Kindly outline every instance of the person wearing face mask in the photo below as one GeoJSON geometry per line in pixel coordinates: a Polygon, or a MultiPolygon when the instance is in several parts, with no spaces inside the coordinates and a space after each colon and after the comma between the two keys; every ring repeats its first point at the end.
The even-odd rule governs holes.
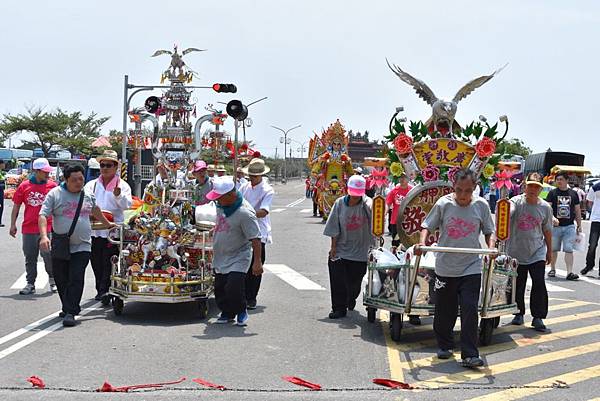
{"type": "Polygon", "coordinates": [[[338,198],[333,205],[324,230],[324,235],[330,237],[331,242],[329,254],[328,266],[330,281],[332,310],[329,314],[329,319],[338,319],[346,316],[348,310],[353,311],[361,289],[362,279],[366,273],[369,249],[375,243],[371,230],[372,199],[365,195],[366,187],[366,179],[359,175],[354,175],[349,178],[347,183],[348,195],[338,198]]]}
{"type": "Polygon", "coordinates": [[[115,227],[115,223],[109,223],[97,204],[93,193],[84,191],[85,171],[81,165],[67,165],[64,170],[64,182],[59,186],[54,188],[48,193],[40,211],[38,222],[40,233],[40,250],[44,252],[52,251],[52,268],[62,305],[62,311],[59,316],[63,317],[63,326],[70,327],[76,325],[75,316],[81,312],[80,304],[84,286],[85,270],[90,259],[92,244],[92,233],[90,215],[100,222],[103,228],[108,229],[115,227]],[[47,229],[47,221],[51,216],[53,220],[53,233],[52,246],[47,229]],[[62,237],[67,240],[59,242],[66,247],[62,250],[57,239],[62,237]]]}
{"type": "MultiPolygon", "coordinates": [[[[35,282],[37,278],[37,271],[38,257],[40,253],[39,245],[40,233],[38,226],[38,218],[40,210],[48,192],[58,185],[53,181],[49,180],[49,174],[55,170],[45,158],[39,158],[33,161],[32,168],[33,172],[28,179],[21,183],[14,194],[13,200],[14,204],[11,215],[10,235],[15,239],[17,232],[16,224],[21,207],[24,203],[24,216],[21,228],[22,238],[22,248],[25,258],[26,277],[27,283],[25,287],[18,292],[22,295],[28,295],[36,293],[35,282]]],[[[52,271],[52,261],[49,252],[41,252],[44,265],[49,277],[50,292],[56,293],[57,289],[52,271]]],[[[48,219],[47,231],[52,232],[52,220],[48,219]]]]}
{"type": "MultiPolygon", "coordinates": [[[[449,359],[453,354],[454,345],[453,330],[460,304],[461,332],[460,337],[462,366],[473,368],[483,366],[484,362],[480,357],[477,347],[478,337],[478,308],[483,264],[480,256],[475,254],[437,253],[435,267],[436,278],[434,284],[435,300],[434,330],[439,348],[437,355],[439,359],[449,359]]],[[[439,198],[422,224],[420,243],[415,246],[415,255],[422,254],[420,247],[425,245],[427,238],[438,229],[440,233],[438,245],[444,247],[467,248],[481,248],[479,237],[483,233],[488,247],[493,248],[495,244],[494,234],[495,226],[487,203],[482,197],[474,197],[473,193],[477,184],[477,176],[471,170],[461,169],[455,174],[454,192],[439,198]]]]}
{"type": "Polygon", "coordinates": [[[212,266],[215,273],[214,292],[216,304],[222,312],[216,323],[223,324],[235,322],[239,326],[246,326],[248,319],[245,286],[248,267],[252,263],[252,274],[260,276],[263,272],[261,257],[261,233],[254,209],[235,188],[234,178],[230,176],[214,177],[213,184],[213,189],[206,195],[207,199],[217,203],[217,221],[214,229],[212,266]]]}

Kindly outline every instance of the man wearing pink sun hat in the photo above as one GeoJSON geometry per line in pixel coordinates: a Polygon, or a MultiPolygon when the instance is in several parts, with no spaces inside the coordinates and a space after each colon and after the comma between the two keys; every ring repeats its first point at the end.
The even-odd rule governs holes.
{"type": "Polygon", "coordinates": [[[211,200],[207,200],[206,196],[212,189],[212,179],[207,176],[207,165],[203,160],[198,160],[193,163],[192,169],[192,175],[195,179],[195,183],[193,195],[194,205],[202,205],[207,203],[211,200]]]}
{"type": "Polygon", "coordinates": [[[369,249],[374,243],[374,238],[371,233],[372,200],[365,195],[366,185],[366,179],[359,175],[353,175],[348,180],[347,187],[348,195],[341,197],[336,200],[328,218],[324,232],[325,235],[331,238],[331,245],[328,264],[330,280],[332,308],[329,318],[334,319],[345,317],[348,310],[354,310],[356,300],[360,293],[362,280],[366,272],[369,249]]]}
{"type": "Polygon", "coordinates": [[[206,199],[217,202],[217,221],[214,229],[213,246],[213,259],[212,264],[215,274],[214,291],[216,304],[222,312],[216,323],[224,324],[231,323],[235,320],[237,326],[246,326],[248,318],[245,288],[247,270],[252,260],[252,274],[261,275],[263,271],[261,259],[261,234],[257,218],[253,208],[236,189],[234,178],[230,176],[214,177],[212,184],[212,190],[206,195],[206,199]]]}

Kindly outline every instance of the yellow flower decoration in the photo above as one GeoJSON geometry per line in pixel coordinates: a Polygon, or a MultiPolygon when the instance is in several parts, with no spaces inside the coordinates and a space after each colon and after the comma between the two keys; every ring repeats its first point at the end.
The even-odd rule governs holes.
{"type": "Polygon", "coordinates": [[[489,178],[493,176],[495,172],[495,169],[493,165],[489,164],[487,164],[484,168],[483,173],[483,175],[485,178],[489,178]]]}
{"type": "Polygon", "coordinates": [[[393,162],[390,166],[390,171],[393,176],[397,177],[404,173],[404,169],[401,163],[397,162],[393,162]]]}

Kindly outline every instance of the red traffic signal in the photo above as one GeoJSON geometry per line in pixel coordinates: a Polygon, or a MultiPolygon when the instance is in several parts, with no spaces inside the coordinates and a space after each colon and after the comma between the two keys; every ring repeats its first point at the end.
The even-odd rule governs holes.
{"type": "Polygon", "coordinates": [[[215,83],[212,87],[214,91],[218,92],[219,93],[235,93],[237,92],[237,88],[234,84],[215,83]]]}

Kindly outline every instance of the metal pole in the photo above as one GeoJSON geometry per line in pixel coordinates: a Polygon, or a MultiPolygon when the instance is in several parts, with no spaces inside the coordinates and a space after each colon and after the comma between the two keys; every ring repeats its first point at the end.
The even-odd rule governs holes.
{"type": "Polygon", "coordinates": [[[284,181],[287,182],[287,136],[288,132],[287,130],[284,134],[284,181]]]}
{"type": "Polygon", "coordinates": [[[127,125],[128,103],[128,75],[124,75],[124,102],[123,106],[122,137],[122,148],[121,163],[126,164],[127,136],[127,125]]]}
{"type": "Polygon", "coordinates": [[[239,122],[236,120],[234,120],[234,157],[233,172],[234,180],[238,181],[237,180],[236,175],[238,159],[237,156],[238,146],[237,141],[238,143],[238,132],[239,122]]]}

